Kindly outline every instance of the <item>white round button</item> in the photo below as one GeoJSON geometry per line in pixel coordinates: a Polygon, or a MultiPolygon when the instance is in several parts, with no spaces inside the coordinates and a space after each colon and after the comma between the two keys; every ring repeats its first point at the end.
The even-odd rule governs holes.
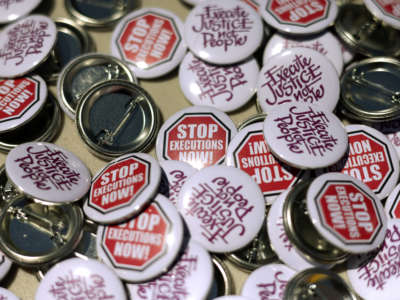
{"type": "Polygon", "coordinates": [[[199,171],[189,178],[183,186],[178,198],[178,209],[185,220],[193,239],[198,242],[206,249],[211,252],[223,253],[235,251],[245,246],[255,238],[264,222],[265,206],[263,195],[257,184],[244,172],[236,168],[224,166],[212,166],[199,171]]]}
{"type": "MultiPolygon", "coordinates": [[[[309,261],[304,257],[300,253],[289,239],[285,231],[283,220],[283,207],[287,194],[288,196],[289,191],[285,191],[277,197],[277,198],[272,204],[267,217],[267,225],[268,235],[271,243],[271,247],[277,255],[281,261],[291,268],[295,270],[300,271],[310,268],[320,266],[314,262],[309,261]]],[[[323,267],[327,265],[322,266],[323,267]]]]}
{"type": "Polygon", "coordinates": [[[193,174],[197,172],[197,169],[193,168],[190,164],[184,162],[172,160],[160,161],[160,165],[163,171],[166,176],[168,183],[168,198],[176,207],[178,199],[178,196],[183,185],[193,174]]]}
{"type": "Polygon", "coordinates": [[[174,299],[197,300],[206,299],[209,292],[214,281],[213,270],[213,266],[210,255],[204,248],[194,241],[190,240],[186,249],[174,266],[165,274],[151,281],[137,284],[127,284],[128,291],[131,299],[140,299],[144,300],[161,299],[174,299]]]}
{"type": "Polygon", "coordinates": [[[111,39],[111,54],[127,63],[138,78],[156,78],[165,75],[179,65],[186,52],[186,45],[183,39],[183,23],[176,15],[169,11],[158,8],[143,8],[134,11],[126,16],[118,23],[113,32],[111,39]]]}
{"type": "Polygon", "coordinates": [[[41,109],[42,109],[47,98],[47,86],[44,80],[39,76],[34,76],[30,77],[23,77],[15,79],[0,80],[0,132],[3,133],[14,129],[25,124],[38,114],[41,109]]]}
{"type": "Polygon", "coordinates": [[[41,2],[41,0],[21,0],[13,1],[8,0],[4,1],[0,1],[0,23],[8,23],[17,20],[23,16],[27,15],[37,7],[41,2]]]}
{"type": "Polygon", "coordinates": [[[363,0],[364,4],[373,15],[378,19],[388,24],[394,28],[400,31],[400,4],[398,1],[370,0],[363,0]]]}
{"type": "Polygon", "coordinates": [[[15,295],[10,291],[4,288],[0,287],[0,299],[9,300],[20,300],[20,298],[15,295]]]}
{"type": "Polygon", "coordinates": [[[264,124],[264,133],[265,139],[272,153],[281,160],[292,166],[302,169],[315,169],[332,165],[341,159],[347,150],[348,142],[347,133],[341,122],[333,113],[321,109],[317,106],[293,103],[281,105],[267,115],[264,124]]]}
{"type": "Polygon", "coordinates": [[[263,122],[257,122],[257,123],[249,125],[239,131],[229,144],[226,156],[226,164],[240,169],[252,177],[259,186],[264,196],[266,203],[271,204],[280,193],[290,188],[302,179],[310,174],[302,170],[290,167],[275,159],[268,147],[265,140],[263,132],[263,122]]]}
{"type": "Polygon", "coordinates": [[[287,283],[297,272],[283,264],[268,264],[257,269],[250,274],[246,280],[242,288],[241,295],[250,299],[258,300],[271,299],[282,299],[283,294],[287,283]]]}
{"type": "Polygon", "coordinates": [[[300,103],[317,105],[322,108],[329,111],[333,111],[339,99],[340,91],[340,85],[337,71],[327,58],[322,54],[314,50],[306,48],[291,48],[270,58],[262,68],[258,79],[257,88],[257,99],[260,106],[264,112],[268,113],[276,107],[285,103],[300,103]]]}
{"type": "Polygon", "coordinates": [[[122,155],[109,163],[95,175],[92,181],[89,195],[84,203],[83,210],[87,217],[99,223],[106,224],[121,222],[137,214],[150,202],[157,191],[160,182],[161,174],[161,168],[157,161],[152,156],[142,153],[122,155]]]}
{"type": "Polygon", "coordinates": [[[353,268],[347,270],[347,275],[351,285],[356,292],[365,300],[374,300],[378,299],[393,300],[399,299],[398,290],[399,283],[398,278],[398,258],[400,255],[400,220],[396,219],[390,219],[388,222],[388,226],[384,243],[379,252],[369,257],[368,262],[359,267],[353,268]]]}
{"type": "Polygon", "coordinates": [[[207,62],[217,64],[233,64],[241,61],[251,56],[261,44],[263,36],[263,26],[261,18],[257,12],[250,6],[238,0],[207,0],[200,3],[191,10],[185,22],[184,29],[184,38],[189,48],[193,53],[196,56],[207,62]]]}
{"type": "Polygon", "coordinates": [[[320,34],[309,36],[287,36],[276,33],[270,38],[264,50],[263,59],[263,64],[266,64],[272,56],[276,55],[286,50],[297,47],[313,49],[327,57],[329,61],[333,64],[338,74],[341,74],[343,67],[343,61],[342,46],[336,37],[330,31],[326,31],[320,34]]]}
{"type": "Polygon", "coordinates": [[[81,160],[72,153],[54,144],[41,142],[30,142],[21,144],[10,151],[6,158],[5,167],[6,173],[11,182],[26,195],[38,201],[42,201],[48,203],[68,203],[80,200],[86,194],[90,187],[91,177],[89,170],[81,160]]]}
{"type": "Polygon", "coordinates": [[[97,232],[96,247],[99,258],[114,269],[120,278],[126,281],[133,282],[140,282],[150,280],[166,272],[175,260],[181,248],[183,237],[183,225],[181,217],[175,207],[168,199],[161,195],[157,195],[148,207],[138,215],[126,222],[116,225],[99,226],[97,232]]]}
{"type": "Polygon", "coordinates": [[[52,267],[46,274],[40,283],[35,295],[35,300],[52,299],[89,299],[95,297],[98,299],[119,299],[123,300],[127,299],[123,284],[114,272],[110,268],[96,260],[90,259],[71,258],[63,261],[52,267]]]}
{"type": "Polygon", "coordinates": [[[189,163],[193,167],[198,169],[217,164],[221,164],[224,160],[227,148],[230,141],[236,134],[237,130],[235,125],[228,115],[214,108],[205,106],[191,106],[177,112],[164,122],[158,133],[156,144],[156,153],[159,161],[168,160],[177,160],[189,163]]]}
{"type": "Polygon", "coordinates": [[[386,200],[384,208],[386,213],[389,218],[396,219],[400,219],[400,184],[398,184],[393,190],[390,194],[386,200]]]}
{"type": "Polygon", "coordinates": [[[245,105],[252,97],[255,93],[259,72],[259,68],[256,59],[252,57],[245,61],[234,65],[224,66],[217,66],[209,64],[194,56],[189,52],[185,57],[180,65],[179,74],[179,80],[180,86],[186,98],[194,105],[204,105],[214,107],[225,112],[231,112],[245,105]]]}
{"type": "Polygon", "coordinates": [[[260,9],[260,13],[267,24],[282,32],[301,35],[312,34],[317,33],[325,29],[334,23],[338,10],[337,6],[335,1],[327,0],[303,1],[291,1],[293,2],[274,0],[261,0],[260,9]]]}
{"type": "Polygon", "coordinates": [[[7,78],[11,78],[23,75],[33,70],[48,57],[56,42],[57,32],[55,24],[49,17],[41,15],[31,15],[9,25],[0,31],[0,64],[3,66],[0,69],[0,77],[7,78]],[[18,43],[14,41],[20,41],[18,43]]]}

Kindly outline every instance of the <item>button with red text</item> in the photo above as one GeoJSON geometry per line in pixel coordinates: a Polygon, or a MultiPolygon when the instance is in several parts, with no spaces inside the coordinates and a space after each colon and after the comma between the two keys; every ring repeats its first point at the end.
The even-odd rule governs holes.
{"type": "Polygon", "coordinates": [[[388,222],[388,226],[384,242],[384,246],[380,247],[379,252],[373,254],[372,256],[367,254],[368,262],[365,263],[355,268],[351,267],[347,270],[347,276],[352,287],[363,299],[368,300],[384,299],[387,300],[395,300],[399,299],[398,291],[399,283],[399,278],[400,236],[400,220],[396,219],[390,219],[388,222]]]}
{"type": "Polygon", "coordinates": [[[209,253],[201,246],[192,240],[190,240],[186,249],[183,254],[170,270],[163,275],[151,281],[137,284],[127,284],[127,286],[131,299],[153,300],[154,299],[183,299],[187,300],[206,299],[209,292],[214,281],[213,270],[213,265],[209,253]]]}
{"type": "Polygon", "coordinates": [[[34,69],[48,57],[55,44],[57,33],[56,27],[54,23],[49,17],[42,15],[31,15],[9,25],[0,31],[0,64],[3,66],[0,69],[0,77],[7,78],[11,78],[24,75],[34,69]]]}
{"type": "Polygon", "coordinates": [[[160,162],[160,165],[165,174],[167,178],[168,184],[168,197],[171,202],[176,206],[177,205],[178,197],[180,191],[183,185],[187,179],[197,172],[197,169],[193,168],[190,164],[180,161],[170,160],[160,162]]]}
{"type": "Polygon", "coordinates": [[[400,30],[400,2],[395,0],[394,1],[376,0],[364,0],[363,2],[370,12],[378,19],[398,30],[400,30]]]}
{"type": "Polygon", "coordinates": [[[196,56],[207,62],[217,64],[233,64],[241,61],[251,56],[261,44],[263,36],[263,26],[261,18],[257,12],[247,4],[236,0],[209,0],[203,1],[192,9],[187,18],[184,25],[184,38],[189,48],[193,53],[196,56]]]}
{"type": "Polygon", "coordinates": [[[38,114],[41,109],[42,109],[47,98],[47,86],[44,80],[39,76],[34,76],[30,77],[25,77],[14,79],[0,80],[0,131],[1,133],[9,131],[19,127],[25,124],[38,114]]]}
{"type": "Polygon", "coordinates": [[[0,299],[9,300],[20,300],[20,298],[19,298],[14,294],[10,291],[4,288],[0,287],[0,299]]]}
{"type": "Polygon", "coordinates": [[[276,160],[270,151],[265,140],[263,132],[263,122],[257,122],[246,127],[239,131],[237,135],[233,138],[228,147],[226,157],[226,164],[240,169],[252,177],[259,186],[264,195],[266,203],[271,204],[280,193],[288,189],[304,178],[305,172],[301,170],[284,165],[282,162],[276,160]]]}
{"type": "Polygon", "coordinates": [[[387,225],[387,218],[381,203],[367,186],[357,179],[345,174],[339,173],[328,173],[318,177],[313,181],[308,189],[306,199],[306,203],[310,218],[317,231],[328,241],[333,245],[349,253],[365,253],[377,249],[381,244],[385,236],[387,225]]]}
{"type": "Polygon", "coordinates": [[[8,23],[17,20],[23,16],[27,15],[37,7],[41,2],[41,0],[8,0],[4,1],[0,1],[0,23],[8,23]]]}
{"type": "Polygon", "coordinates": [[[186,45],[183,40],[183,23],[176,15],[169,11],[158,8],[142,8],[131,13],[124,17],[114,29],[111,39],[111,53],[122,60],[127,63],[138,78],[154,78],[159,77],[173,70],[182,60],[186,52],[186,45]]]}
{"type": "Polygon", "coordinates": [[[335,1],[327,0],[307,0],[303,1],[277,0],[262,0],[259,11],[267,24],[282,32],[293,34],[311,34],[319,32],[325,29],[333,23],[337,15],[338,9],[335,1]]]}
{"type": "Polygon", "coordinates": [[[347,174],[360,180],[366,184],[377,196],[381,200],[385,199],[394,188],[398,181],[400,169],[398,156],[393,146],[384,134],[371,127],[363,125],[346,125],[349,143],[349,149],[341,160],[336,164],[331,166],[326,170],[319,170],[323,173],[327,172],[339,172],[347,174]]]}
{"type": "MultiPolygon", "coordinates": [[[[289,192],[289,189],[279,195],[276,200],[272,204],[267,217],[267,225],[268,235],[271,243],[271,247],[277,255],[280,261],[281,261],[291,268],[295,270],[300,271],[317,266],[319,266],[315,261],[307,260],[289,239],[285,231],[283,219],[283,208],[285,200],[289,192]]],[[[323,267],[327,267],[324,264],[323,267]]]]}
{"type": "Polygon", "coordinates": [[[109,163],[93,177],[88,199],[85,202],[83,208],[87,217],[99,223],[105,224],[119,222],[123,221],[139,213],[150,201],[157,191],[160,182],[161,174],[160,164],[150,155],[141,153],[123,155],[109,163]]]}
{"type": "Polygon", "coordinates": [[[123,300],[127,299],[123,284],[113,270],[96,260],[90,259],[70,258],[55,265],[49,270],[41,281],[35,295],[35,300],[52,299],[119,299],[123,300]]]}
{"type": "Polygon", "coordinates": [[[322,108],[329,111],[333,111],[339,99],[340,90],[340,86],[338,74],[331,62],[322,54],[317,51],[306,48],[291,48],[280,53],[269,59],[261,69],[257,85],[257,100],[264,113],[268,113],[276,107],[286,103],[300,103],[317,105],[322,108]]]}
{"type": "Polygon", "coordinates": [[[226,150],[230,141],[236,134],[237,130],[235,125],[228,115],[214,108],[205,106],[192,106],[179,111],[172,116],[164,123],[159,132],[156,144],[156,152],[159,160],[177,160],[189,163],[196,169],[200,169],[209,166],[222,163],[224,161],[226,150]]]}
{"type": "Polygon", "coordinates": [[[240,0],[243,2],[247,4],[251,7],[256,11],[258,12],[260,4],[260,0],[240,0]]]}
{"type": "Polygon", "coordinates": [[[26,195],[38,201],[42,201],[48,203],[68,203],[80,200],[86,194],[90,187],[91,177],[89,170],[81,160],[72,153],[54,144],[41,142],[30,142],[21,144],[10,151],[6,158],[5,165],[6,174],[12,183],[21,191],[26,195]]]}
{"type": "Polygon", "coordinates": [[[99,258],[114,269],[121,279],[131,282],[136,282],[147,281],[156,277],[167,271],[176,258],[181,247],[183,239],[183,223],[179,214],[174,205],[165,197],[161,195],[157,195],[148,207],[138,215],[131,219],[123,223],[116,225],[99,226],[97,233],[97,240],[96,247],[99,258]]]}
{"type": "Polygon", "coordinates": [[[387,214],[388,217],[394,219],[400,219],[400,184],[398,184],[389,195],[385,202],[385,210],[387,214]]]}
{"type": "Polygon", "coordinates": [[[209,64],[194,56],[189,52],[180,65],[179,74],[179,81],[181,89],[188,100],[194,105],[205,105],[213,107],[225,112],[233,111],[245,105],[252,97],[256,91],[256,86],[259,73],[259,69],[257,61],[253,57],[241,63],[227,66],[217,66],[209,64]]]}
{"type": "Polygon", "coordinates": [[[224,166],[212,166],[199,171],[189,178],[183,186],[179,195],[178,202],[178,209],[185,220],[191,234],[191,237],[209,251],[220,253],[232,252],[245,246],[255,238],[264,222],[265,204],[262,192],[258,186],[251,177],[244,172],[236,168],[224,166]]]}
{"type": "Polygon", "coordinates": [[[250,299],[282,299],[283,294],[287,283],[297,272],[283,264],[278,264],[269,264],[261,267],[252,272],[248,277],[245,282],[242,288],[241,295],[249,298],[250,299]]]}
{"type": "Polygon", "coordinates": [[[277,108],[267,115],[264,124],[264,134],[266,142],[273,154],[281,160],[292,166],[302,169],[314,169],[329,166],[339,161],[346,152],[348,144],[348,139],[346,131],[341,122],[333,113],[321,109],[317,106],[293,103],[278,106],[277,108]]]}
{"type": "Polygon", "coordinates": [[[278,33],[274,34],[269,40],[264,50],[263,57],[263,63],[266,64],[271,57],[291,48],[299,47],[312,49],[326,56],[334,66],[338,74],[341,74],[343,67],[343,61],[342,46],[338,39],[330,31],[326,31],[320,34],[309,36],[285,36],[278,33]]]}

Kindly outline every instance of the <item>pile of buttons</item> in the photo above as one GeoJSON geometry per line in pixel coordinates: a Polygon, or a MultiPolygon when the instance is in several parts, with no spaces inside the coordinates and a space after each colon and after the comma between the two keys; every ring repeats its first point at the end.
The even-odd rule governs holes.
{"type": "MultiPolygon", "coordinates": [[[[93,1],[65,0],[63,4],[71,18],[49,18],[53,8],[44,0],[10,0],[0,2],[0,63],[0,150],[4,152],[4,164],[0,169],[0,280],[6,277],[13,264],[33,272],[40,283],[29,299],[219,299],[223,300],[258,299],[397,299],[400,249],[400,141],[400,90],[400,62],[395,58],[400,52],[400,4],[395,1],[371,0],[352,2],[325,0],[174,0],[188,13],[184,22],[172,11],[158,7],[143,7],[134,1],[93,1]],[[178,107],[166,88],[164,99],[157,99],[143,82],[152,80],[155,85],[172,78],[179,80],[181,98],[187,100],[187,107],[178,107]],[[89,30],[107,32],[108,54],[99,53],[89,30]],[[249,273],[240,292],[233,287],[232,267],[249,273]],[[258,111],[237,126],[231,117],[250,108],[258,111]],[[77,137],[67,141],[65,147],[59,146],[65,126],[77,137]],[[95,160],[102,166],[91,174],[95,160]]],[[[20,299],[7,289],[0,287],[0,299],[20,299]]]]}

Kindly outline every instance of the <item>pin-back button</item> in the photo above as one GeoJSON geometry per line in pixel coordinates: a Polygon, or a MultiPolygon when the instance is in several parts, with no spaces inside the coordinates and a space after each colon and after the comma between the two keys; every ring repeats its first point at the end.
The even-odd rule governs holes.
{"type": "Polygon", "coordinates": [[[98,53],[90,53],[88,54],[80,55],[68,63],[61,72],[57,82],[57,96],[61,107],[68,117],[75,119],[76,108],[81,98],[91,87],[100,82],[116,79],[125,80],[135,83],[137,83],[137,79],[128,66],[120,60],[115,57],[98,53]]]}
{"type": "Polygon", "coordinates": [[[80,135],[91,151],[96,155],[106,160],[114,158],[126,153],[133,152],[141,152],[148,148],[155,138],[159,125],[160,117],[159,112],[152,98],[144,89],[137,85],[127,81],[121,80],[111,80],[97,84],[92,87],[82,98],[78,105],[76,113],[76,124],[80,135]]]}
{"type": "Polygon", "coordinates": [[[2,24],[11,22],[16,20],[26,15],[27,15],[35,9],[41,2],[41,0],[21,0],[17,1],[4,1],[0,2],[0,23],[2,24]]]}
{"type": "Polygon", "coordinates": [[[394,1],[370,0],[364,0],[363,2],[369,11],[378,19],[398,30],[400,30],[400,7],[398,1],[394,1]]]}
{"type": "Polygon", "coordinates": [[[229,269],[222,259],[215,255],[212,256],[212,261],[214,269],[214,277],[213,284],[209,293],[206,299],[209,300],[215,299],[216,297],[226,295],[230,295],[234,293],[234,284],[232,276],[229,269]]]}
{"type": "Polygon", "coordinates": [[[308,48],[316,51],[326,56],[335,67],[338,74],[341,74],[343,67],[343,57],[341,44],[338,40],[330,31],[326,31],[319,34],[310,36],[286,36],[276,33],[270,38],[264,50],[263,59],[263,63],[266,64],[271,57],[288,49],[299,47],[308,48]]]}
{"type": "Polygon", "coordinates": [[[115,28],[111,38],[111,53],[125,62],[139,78],[156,78],[165,75],[179,65],[185,55],[187,47],[183,40],[183,24],[179,17],[169,11],[158,8],[142,8],[131,13],[121,20],[115,28]]]}
{"type": "Polygon", "coordinates": [[[160,182],[161,174],[160,164],[150,155],[141,153],[123,155],[112,161],[96,174],[93,178],[89,195],[84,203],[83,209],[86,216],[98,223],[108,224],[124,221],[133,216],[138,214],[152,199],[158,188],[160,182]]]}
{"type": "Polygon", "coordinates": [[[73,0],[64,0],[65,6],[67,11],[79,24],[95,28],[105,28],[109,27],[113,25],[119,20],[132,10],[137,6],[137,1],[127,0],[112,1],[104,0],[89,1],[73,0]]]}
{"type": "Polygon", "coordinates": [[[56,42],[57,31],[54,23],[49,17],[42,15],[31,15],[6,26],[0,33],[0,61],[2,64],[2,68],[0,68],[0,77],[7,78],[11,78],[23,75],[33,70],[41,64],[50,54],[56,42]],[[27,42],[20,44],[14,42],[18,40],[23,40],[27,42]]]}
{"type": "Polygon", "coordinates": [[[340,90],[340,86],[338,74],[331,62],[322,54],[315,50],[304,48],[292,48],[273,56],[262,68],[258,79],[257,88],[257,93],[258,101],[263,111],[268,113],[273,109],[278,106],[285,103],[313,104],[329,111],[333,111],[339,99],[340,90]]]}
{"type": "Polygon", "coordinates": [[[277,158],[290,165],[302,169],[315,169],[329,166],[339,161],[346,152],[348,144],[348,137],[345,129],[341,122],[333,113],[321,109],[317,106],[293,103],[289,104],[280,105],[270,113],[267,116],[264,123],[264,132],[265,140],[270,150],[277,158]],[[318,119],[318,128],[313,126],[318,119]]]}
{"type": "Polygon", "coordinates": [[[390,194],[386,200],[385,205],[385,211],[388,217],[394,219],[400,219],[400,192],[400,184],[398,184],[393,190],[390,194]]]}
{"type": "Polygon", "coordinates": [[[82,299],[90,297],[97,299],[112,299],[127,300],[125,289],[121,281],[111,269],[105,265],[93,259],[87,259],[71,258],[58,263],[49,270],[39,285],[35,295],[36,300],[65,298],[70,299],[78,297],[82,299]]]}
{"type": "Polygon", "coordinates": [[[395,119],[393,120],[384,122],[374,123],[370,124],[370,126],[378,130],[384,134],[395,148],[398,156],[400,159],[400,119],[395,119]]]}
{"type": "Polygon", "coordinates": [[[187,99],[194,105],[204,105],[214,107],[225,112],[231,112],[245,105],[252,97],[255,94],[259,70],[258,64],[255,58],[250,58],[243,62],[234,65],[224,66],[217,66],[209,64],[195,57],[189,52],[185,57],[180,65],[179,72],[179,81],[181,89],[187,99]]]}
{"type": "Polygon", "coordinates": [[[181,110],[170,117],[162,126],[158,134],[156,145],[156,152],[159,160],[177,160],[187,162],[195,168],[200,169],[209,166],[222,163],[224,161],[226,150],[230,141],[236,134],[237,130],[235,125],[228,115],[214,108],[205,106],[193,106],[181,110]]]}
{"type": "Polygon", "coordinates": [[[2,287],[0,287],[0,299],[11,300],[20,300],[20,298],[19,298],[14,294],[10,291],[2,287]]]}
{"type": "Polygon", "coordinates": [[[266,23],[279,31],[291,34],[305,35],[306,34],[312,34],[320,32],[333,24],[337,14],[338,9],[335,1],[331,0],[303,1],[297,1],[293,2],[273,0],[262,0],[260,7],[260,12],[266,23]]]}
{"type": "Polygon", "coordinates": [[[239,131],[248,126],[259,122],[264,122],[265,118],[267,114],[265,113],[257,113],[253,115],[252,115],[240,123],[239,122],[238,129],[239,131]]]}
{"type": "Polygon", "coordinates": [[[248,244],[256,237],[264,223],[265,211],[265,203],[261,190],[251,177],[241,170],[232,167],[222,166],[210,166],[199,171],[190,177],[183,186],[178,199],[178,209],[185,220],[192,238],[199,243],[210,252],[223,253],[232,252],[244,247],[248,244]]]}
{"type": "Polygon", "coordinates": [[[281,299],[281,294],[282,296],[287,283],[297,272],[283,264],[269,264],[259,268],[251,273],[246,280],[243,286],[241,291],[241,295],[250,299],[262,299],[266,296],[271,299],[281,299]]]}
{"type": "Polygon", "coordinates": [[[245,172],[255,180],[263,193],[266,204],[272,204],[273,202],[280,193],[288,189],[294,185],[300,180],[304,179],[308,172],[288,166],[275,159],[268,147],[263,134],[263,122],[259,122],[248,126],[239,131],[229,144],[226,155],[226,165],[238,168],[245,172]]]}
{"type": "Polygon", "coordinates": [[[0,232],[0,248],[8,257],[18,264],[24,266],[39,266],[57,261],[65,257],[71,253],[79,242],[82,232],[83,214],[79,206],[70,204],[58,205],[44,205],[34,202],[23,195],[14,199],[8,203],[0,217],[0,223],[3,229],[0,232]]]}
{"type": "Polygon", "coordinates": [[[182,187],[186,180],[198,171],[189,164],[181,161],[169,160],[165,161],[160,161],[160,165],[165,174],[167,178],[168,184],[168,198],[176,207],[177,203],[179,194],[182,187]]]}
{"type": "Polygon", "coordinates": [[[203,1],[193,8],[186,19],[184,27],[184,37],[187,44],[192,53],[196,56],[207,62],[217,64],[232,64],[237,63],[251,56],[261,44],[264,30],[261,18],[257,12],[248,5],[240,1],[224,0],[210,0],[203,1]]]}
{"type": "Polygon", "coordinates": [[[68,203],[80,200],[86,194],[90,187],[91,176],[89,170],[79,158],[70,152],[54,144],[39,142],[30,142],[18,146],[9,152],[6,159],[5,165],[7,176],[16,188],[35,201],[44,202],[48,204],[57,204],[68,203]]]}
{"type": "Polygon", "coordinates": [[[120,278],[130,282],[140,282],[150,280],[166,272],[176,259],[181,247],[183,239],[183,223],[181,217],[175,207],[168,199],[161,195],[157,195],[148,207],[137,216],[124,223],[117,225],[99,226],[97,233],[97,251],[99,258],[114,269],[120,278]]]}
{"type": "Polygon", "coordinates": [[[139,299],[148,300],[160,298],[175,299],[173,298],[189,300],[205,299],[209,292],[212,284],[214,280],[212,263],[211,258],[207,251],[196,242],[190,240],[186,249],[179,259],[169,271],[161,276],[151,281],[137,284],[126,284],[131,299],[139,299]]]}

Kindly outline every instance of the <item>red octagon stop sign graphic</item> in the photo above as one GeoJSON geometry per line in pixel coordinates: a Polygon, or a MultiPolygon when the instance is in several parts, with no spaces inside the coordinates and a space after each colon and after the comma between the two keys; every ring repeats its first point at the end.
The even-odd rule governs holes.
{"type": "Polygon", "coordinates": [[[136,65],[141,68],[150,68],[167,61],[171,60],[177,47],[181,41],[181,37],[173,19],[152,12],[134,18],[127,21],[123,27],[117,40],[117,46],[121,56],[126,61],[136,65]]]}
{"type": "Polygon", "coordinates": [[[109,165],[93,179],[89,197],[88,205],[93,208],[103,213],[107,213],[120,208],[131,204],[144,188],[148,187],[149,181],[150,163],[137,157],[129,157],[115,162],[109,165]]]}
{"type": "Polygon", "coordinates": [[[376,207],[375,200],[370,197],[364,191],[354,184],[347,182],[330,182],[328,181],[321,189],[316,200],[316,204],[318,208],[322,226],[323,226],[346,244],[361,244],[373,242],[376,236],[379,232],[382,226],[382,222],[380,216],[376,207]]]}
{"type": "Polygon", "coordinates": [[[136,217],[125,223],[119,225],[109,226],[105,229],[102,238],[102,247],[109,258],[113,265],[134,270],[142,270],[157,260],[166,250],[167,244],[166,239],[171,223],[157,203],[153,203],[136,217]]]}
{"type": "Polygon", "coordinates": [[[271,14],[279,23],[299,25],[308,26],[314,23],[326,18],[330,5],[329,0],[306,0],[302,1],[284,0],[270,0],[267,8],[271,14]]]}
{"type": "Polygon", "coordinates": [[[382,11],[383,13],[395,18],[400,18],[400,3],[397,1],[377,0],[375,1],[374,1],[377,5],[382,11]]]}
{"type": "Polygon", "coordinates": [[[177,160],[186,162],[199,169],[222,162],[225,156],[226,150],[231,137],[231,132],[229,128],[215,116],[209,113],[205,114],[197,113],[199,114],[184,114],[175,122],[165,130],[164,135],[165,144],[163,148],[163,158],[170,160],[177,160]]]}
{"type": "Polygon", "coordinates": [[[9,121],[7,120],[16,119],[22,117],[24,113],[28,111],[31,106],[37,102],[40,98],[39,90],[40,86],[40,82],[39,82],[33,78],[21,78],[17,79],[9,79],[0,81],[0,122],[9,121]]]}
{"type": "Polygon", "coordinates": [[[271,196],[280,194],[283,191],[294,185],[298,178],[300,170],[293,168],[285,168],[274,158],[267,145],[262,131],[254,131],[248,133],[241,143],[234,152],[235,166],[244,171],[254,179],[260,187],[265,197],[266,196],[271,196]]]}

